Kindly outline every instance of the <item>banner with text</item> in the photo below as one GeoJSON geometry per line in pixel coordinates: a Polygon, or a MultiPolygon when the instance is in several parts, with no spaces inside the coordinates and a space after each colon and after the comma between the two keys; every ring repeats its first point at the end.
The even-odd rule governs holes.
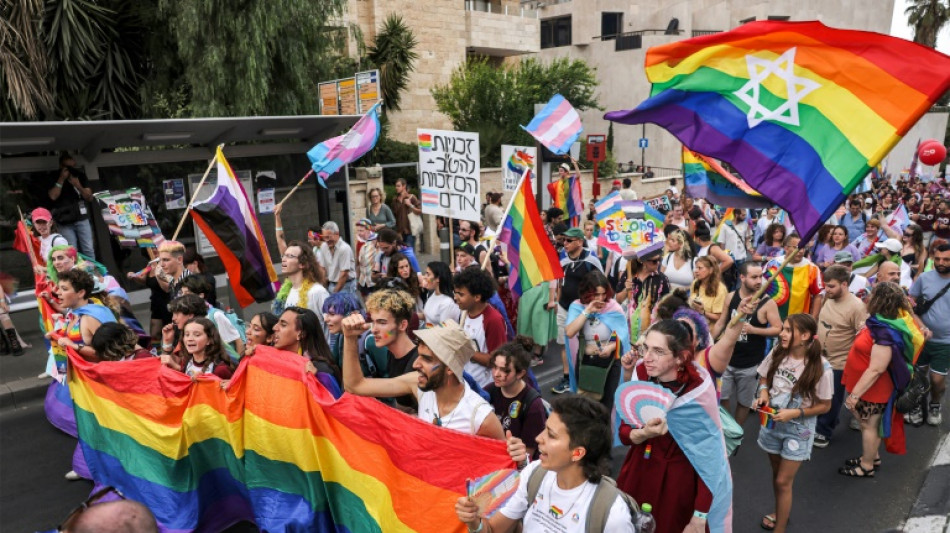
{"type": "Polygon", "coordinates": [[[463,220],[479,221],[481,203],[479,138],[477,133],[439,130],[417,129],[419,152],[420,184],[422,207],[423,213],[463,220]]]}
{"type": "Polygon", "coordinates": [[[645,200],[647,204],[648,204],[656,210],[664,214],[672,210],[672,204],[668,195],[663,195],[658,197],[645,200]]]}
{"type": "Polygon", "coordinates": [[[104,191],[94,194],[101,206],[101,214],[108,227],[110,234],[118,239],[120,246],[127,247],[157,248],[164,240],[161,230],[147,203],[141,190],[137,188],[131,188],[126,190],[110,191],[104,191]]]}
{"type": "Polygon", "coordinates": [[[535,174],[536,147],[532,147],[508,145],[501,145],[501,161],[503,188],[504,191],[515,191],[521,178],[526,170],[530,170],[535,174]]]}

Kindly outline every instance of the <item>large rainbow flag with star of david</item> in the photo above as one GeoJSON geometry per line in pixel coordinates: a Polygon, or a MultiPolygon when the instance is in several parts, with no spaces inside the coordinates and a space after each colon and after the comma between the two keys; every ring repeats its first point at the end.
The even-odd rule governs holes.
{"type": "Polygon", "coordinates": [[[950,56],[908,41],[876,33],[829,28],[819,22],[787,22],[764,21],[745,24],[731,31],[652,47],[646,54],[646,75],[653,85],[651,97],[634,109],[606,113],[606,119],[627,124],[655,123],[667,129],[690,149],[732,164],[754,189],[788,211],[805,242],[931,106],[950,86],[950,56]]]}

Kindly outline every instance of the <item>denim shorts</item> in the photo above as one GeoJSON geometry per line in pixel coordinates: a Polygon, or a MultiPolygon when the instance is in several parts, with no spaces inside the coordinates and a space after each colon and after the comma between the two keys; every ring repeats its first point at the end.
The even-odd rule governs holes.
{"type": "Polygon", "coordinates": [[[784,459],[794,461],[805,461],[810,459],[811,452],[815,433],[814,429],[816,417],[808,417],[802,424],[802,418],[798,418],[786,423],[776,422],[773,428],[760,427],[757,443],[766,453],[779,455],[784,459]]]}

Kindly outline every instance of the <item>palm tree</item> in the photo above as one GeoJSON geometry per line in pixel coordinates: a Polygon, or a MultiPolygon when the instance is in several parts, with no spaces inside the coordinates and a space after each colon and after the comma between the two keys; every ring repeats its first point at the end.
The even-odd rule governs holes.
{"type": "Polygon", "coordinates": [[[914,28],[914,41],[932,48],[936,47],[937,36],[942,29],[950,20],[950,5],[944,0],[911,0],[910,4],[905,10],[909,24],[914,28]]]}
{"type": "Polygon", "coordinates": [[[47,64],[44,46],[38,35],[44,10],[44,0],[24,0],[17,2],[3,2],[0,12],[0,87],[5,96],[0,113],[1,120],[35,120],[42,114],[48,112],[53,104],[53,96],[47,80],[47,64]]]}
{"type": "Polygon", "coordinates": [[[400,110],[401,94],[408,84],[410,74],[414,69],[414,63],[418,56],[414,49],[418,43],[411,29],[404,22],[401,16],[390,14],[377,34],[374,44],[368,49],[368,59],[379,68],[384,102],[387,109],[400,110]]]}

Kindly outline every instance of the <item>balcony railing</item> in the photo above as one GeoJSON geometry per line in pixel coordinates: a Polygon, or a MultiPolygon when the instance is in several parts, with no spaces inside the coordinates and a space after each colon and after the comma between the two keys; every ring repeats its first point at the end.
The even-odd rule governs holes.
{"type": "Polygon", "coordinates": [[[696,37],[720,33],[724,30],[691,30],[691,37],[696,37]]]}
{"type": "Polygon", "coordinates": [[[538,10],[529,8],[531,7],[524,5],[517,7],[510,7],[507,5],[494,4],[486,1],[472,0],[465,0],[465,10],[469,11],[491,13],[509,16],[515,16],[525,18],[538,18],[539,14],[538,10]]]}

